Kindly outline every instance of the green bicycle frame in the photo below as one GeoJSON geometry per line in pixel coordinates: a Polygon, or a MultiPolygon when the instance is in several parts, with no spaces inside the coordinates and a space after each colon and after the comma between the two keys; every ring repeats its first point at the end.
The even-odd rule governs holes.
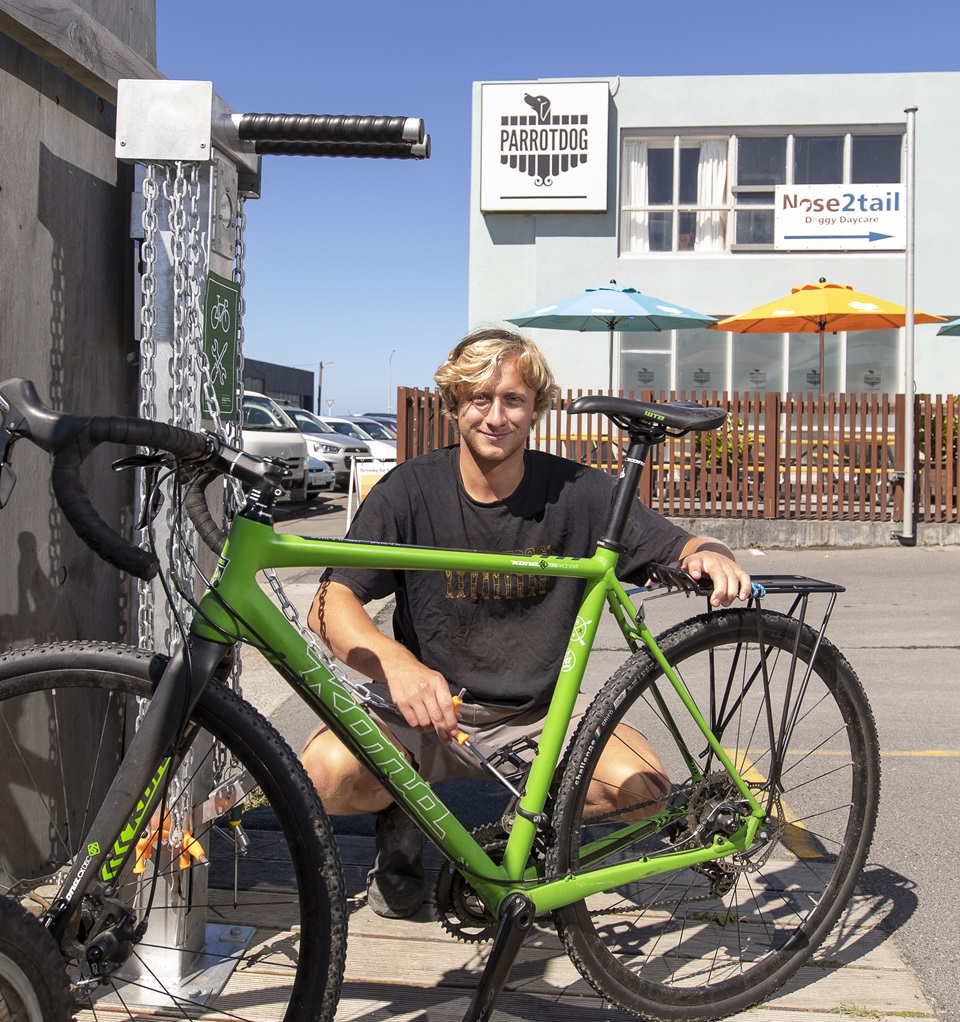
{"type": "MultiPolygon", "coordinates": [[[[432,838],[446,858],[462,869],[489,910],[495,914],[505,897],[520,890],[541,914],[619,885],[747,850],[766,815],[719,743],[681,681],[664,658],[647,626],[637,619],[629,597],[614,575],[618,554],[600,545],[593,556],[584,558],[481,553],[276,534],[272,524],[237,515],[234,520],[209,590],[203,597],[191,628],[199,636],[218,642],[244,640],[257,647],[309,705],[432,838]],[[586,586],[515,821],[505,847],[502,864],[495,864],[427,783],[392,744],[347,687],[332,672],[257,583],[255,574],[262,569],[313,566],[551,575],[585,580],[586,586]],[[529,859],[563,747],[570,719],[605,605],[610,607],[631,646],[646,645],[749,806],[750,813],[736,833],[698,849],[671,852],[655,858],[584,869],[560,878],[544,878],[529,859]]],[[[652,823],[644,821],[625,823],[622,831],[581,849],[585,857],[601,857],[605,848],[624,846],[652,823]]]]}

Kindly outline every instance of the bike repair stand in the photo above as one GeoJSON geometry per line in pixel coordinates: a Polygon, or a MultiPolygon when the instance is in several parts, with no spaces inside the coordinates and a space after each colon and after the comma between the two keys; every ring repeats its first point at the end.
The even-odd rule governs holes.
{"type": "MultiPolygon", "coordinates": [[[[260,197],[260,158],[213,139],[212,122],[231,113],[206,82],[123,80],[118,89],[116,156],[135,165],[141,190],[132,197],[131,236],[139,241],[137,262],[140,358],[140,415],[196,430],[205,419],[221,430],[236,422],[242,381],[242,354],[239,328],[242,274],[242,200],[260,197]],[[213,333],[214,359],[204,357],[204,330],[209,314],[202,299],[210,281],[217,290],[210,307],[233,314],[226,330],[213,333]],[[218,383],[214,408],[207,389],[218,383]]],[[[201,828],[192,818],[193,798],[181,789],[171,791],[171,826],[153,846],[141,883],[145,903],[156,870],[160,872],[154,903],[165,907],[151,912],[147,943],[119,974],[140,987],[136,997],[142,1002],[153,979],[188,1004],[208,1005],[222,989],[254,933],[253,927],[207,925],[207,871],[203,866],[177,867],[183,832],[194,833],[201,828]]],[[[139,644],[172,653],[182,638],[171,609],[155,626],[153,608],[166,606],[159,582],[139,583],[139,644]]],[[[190,590],[195,582],[191,559],[197,556],[195,536],[186,550],[172,515],[172,491],[166,492],[164,508],[154,522],[157,545],[174,553],[171,567],[190,590]]],[[[191,751],[194,762],[209,758],[209,747],[191,751]]],[[[195,782],[210,791],[212,768],[195,782]]],[[[182,615],[189,609],[182,599],[178,609],[182,615]]]]}
{"type": "MultiPolygon", "coordinates": [[[[246,199],[260,197],[261,154],[421,159],[429,157],[430,142],[420,119],[315,115],[237,114],[215,94],[209,81],[121,80],[118,87],[116,157],[136,165],[142,193],[135,195],[131,235],[139,241],[138,276],[140,415],[196,430],[207,424],[241,447],[240,419],[243,384],[243,207],[246,199]]],[[[136,982],[138,969],[190,1004],[205,1006],[214,1000],[252,938],[255,927],[206,923],[207,873],[203,864],[176,869],[180,853],[202,826],[195,807],[217,784],[226,767],[224,750],[191,749],[170,789],[170,826],[154,845],[143,876],[147,891],[156,869],[161,875],[151,914],[148,942],[138,950],[143,966],[130,959],[121,975],[136,982]],[[185,787],[193,760],[213,763],[193,785],[205,793],[194,799],[185,787]]],[[[171,549],[170,575],[179,587],[192,597],[199,582],[194,565],[212,569],[211,554],[204,563],[195,549],[195,533],[184,539],[175,519],[173,493],[168,490],[163,511],[154,523],[157,546],[171,549]]],[[[157,580],[140,584],[137,630],[140,647],[172,653],[181,640],[177,615],[189,617],[188,600],[168,611],[165,635],[154,638],[154,605],[164,605],[157,580]]],[[[145,528],[138,506],[138,528],[145,528]]]]}

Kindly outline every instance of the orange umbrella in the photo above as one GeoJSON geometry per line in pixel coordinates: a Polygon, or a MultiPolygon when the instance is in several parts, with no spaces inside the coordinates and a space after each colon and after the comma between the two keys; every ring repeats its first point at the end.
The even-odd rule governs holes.
{"type": "MultiPolygon", "coordinates": [[[[790,295],[719,321],[711,329],[744,333],[820,333],[820,381],[822,389],[824,366],[824,332],[832,332],[899,328],[905,325],[906,311],[903,306],[855,291],[851,286],[828,282],[822,277],[819,282],[793,288],[790,295]]],[[[944,322],[944,318],[915,311],[914,323],[944,322]]]]}

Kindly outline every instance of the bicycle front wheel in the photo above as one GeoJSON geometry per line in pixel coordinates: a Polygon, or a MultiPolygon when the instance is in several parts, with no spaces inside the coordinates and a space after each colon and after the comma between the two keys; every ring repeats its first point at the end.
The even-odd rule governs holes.
{"type": "MultiPolygon", "coordinates": [[[[572,960],[595,989],[625,1010],[659,1020],[706,1020],[743,1010],[775,992],[809,957],[831,931],[859,878],[871,841],[879,801],[879,759],[874,721],[857,676],[834,646],[788,616],[764,611],[761,643],[755,610],[707,614],[670,629],[657,641],[735,767],[769,815],[752,846],[741,854],[663,873],[584,900],[555,913],[559,933],[572,960]]],[[[747,804],[651,655],[645,649],[629,659],[596,698],[574,738],[556,791],[556,843],[547,862],[548,873],[559,874],[704,846],[738,826],[747,804]],[[637,735],[646,736],[669,775],[669,793],[652,806],[629,788],[650,757],[637,735]],[[587,794],[593,783],[609,796],[616,782],[615,808],[599,812],[587,794]],[[622,769],[634,753],[636,747],[636,775],[622,769]],[[617,781],[605,773],[613,761],[619,763],[617,781]]]]}
{"type": "MultiPolygon", "coordinates": [[[[290,1022],[333,1018],[341,984],[346,946],[346,904],[336,842],[315,790],[287,744],[250,705],[216,682],[209,684],[189,721],[195,734],[170,796],[181,793],[169,817],[173,834],[156,836],[159,813],[107,896],[88,895],[67,933],[64,967],[71,979],[79,1018],[122,1017],[281,1019],[290,1022]],[[149,916],[147,932],[104,983],[97,983],[82,947],[106,912],[116,913],[119,904],[137,924],[149,916]],[[180,829],[187,835],[175,846],[180,829]]],[[[0,820],[0,896],[17,901],[36,915],[49,905],[75,861],[139,715],[147,705],[167,658],[114,644],[67,643],[0,654],[0,820]]]]}
{"type": "Polygon", "coordinates": [[[56,942],[42,924],[18,904],[7,898],[0,898],[0,1022],[67,1022],[72,1017],[67,979],[56,942]]]}

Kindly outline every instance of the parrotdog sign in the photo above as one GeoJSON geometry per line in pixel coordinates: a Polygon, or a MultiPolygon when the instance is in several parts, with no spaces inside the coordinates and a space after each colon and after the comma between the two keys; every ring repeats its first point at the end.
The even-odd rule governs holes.
{"type": "Polygon", "coordinates": [[[481,87],[481,210],[486,211],[605,211],[607,202],[607,155],[609,88],[606,82],[566,83],[529,82],[525,83],[484,83],[481,87]]]}

